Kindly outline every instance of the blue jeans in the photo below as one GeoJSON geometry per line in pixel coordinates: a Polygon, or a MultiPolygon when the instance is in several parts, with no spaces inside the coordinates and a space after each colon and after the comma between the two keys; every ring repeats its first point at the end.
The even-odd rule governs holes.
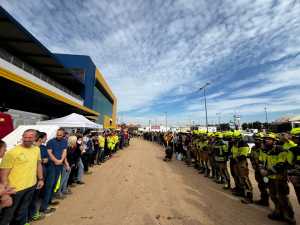
{"type": "Polygon", "coordinates": [[[58,191],[58,194],[62,194],[67,191],[68,180],[70,175],[71,171],[67,171],[63,166],[62,172],[61,181],[60,187],[58,191]]]}
{"type": "Polygon", "coordinates": [[[78,170],[77,174],[76,181],[82,181],[82,179],[84,172],[84,167],[81,157],[80,160],[78,162],[78,170]]]}
{"type": "Polygon", "coordinates": [[[54,188],[58,180],[62,170],[62,166],[49,165],[47,168],[47,176],[45,182],[44,198],[43,198],[41,206],[41,211],[43,211],[47,209],[52,200],[54,188]]]}

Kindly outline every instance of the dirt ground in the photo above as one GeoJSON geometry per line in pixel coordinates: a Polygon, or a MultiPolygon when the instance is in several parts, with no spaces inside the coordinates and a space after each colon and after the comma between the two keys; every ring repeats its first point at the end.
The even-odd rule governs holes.
{"type": "MultiPolygon", "coordinates": [[[[259,225],[286,224],[282,222],[271,222],[267,217],[270,209],[252,205],[245,205],[241,203],[239,198],[232,196],[229,191],[223,191],[221,186],[198,174],[195,169],[185,166],[183,162],[175,160],[168,162],[161,161],[165,153],[160,146],[138,139],[133,139],[129,148],[118,152],[113,158],[104,164],[93,168],[93,174],[84,177],[86,184],[72,189],[73,193],[59,205],[56,212],[42,221],[33,224],[41,225],[125,225],[233,225],[237,224],[250,225],[259,225]]],[[[293,189],[291,189],[291,198],[296,214],[296,218],[300,222],[300,208],[297,202],[293,189]]],[[[257,185],[253,182],[255,189],[255,196],[257,199],[257,185]]]]}

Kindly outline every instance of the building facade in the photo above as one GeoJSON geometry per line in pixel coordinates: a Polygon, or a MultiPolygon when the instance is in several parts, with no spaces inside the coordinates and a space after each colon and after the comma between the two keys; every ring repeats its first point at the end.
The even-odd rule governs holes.
{"type": "Polygon", "coordinates": [[[117,100],[108,85],[100,71],[88,56],[69,55],[55,54],[51,52],[6,11],[0,6],[0,88],[1,92],[0,99],[0,110],[5,111],[12,109],[43,115],[52,118],[64,116],[74,112],[83,115],[100,123],[106,128],[114,128],[116,124],[116,108],[117,100]]]}
{"type": "Polygon", "coordinates": [[[82,77],[85,82],[84,87],[81,92],[81,96],[84,100],[84,105],[100,113],[96,120],[101,124],[103,124],[105,128],[112,127],[116,127],[116,110],[117,100],[103,76],[99,69],[95,65],[91,58],[89,56],[81,55],[59,54],[55,54],[59,59],[64,65],[64,66],[70,70],[79,77],[82,77]]]}

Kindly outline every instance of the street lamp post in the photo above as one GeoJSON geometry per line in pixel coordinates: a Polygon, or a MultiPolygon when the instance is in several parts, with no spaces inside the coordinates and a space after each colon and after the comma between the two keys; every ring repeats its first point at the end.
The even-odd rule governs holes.
{"type": "Polygon", "coordinates": [[[208,134],[208,123],[207,110],[206,95],[206,87],[211,84],[208,82],[206,84],[201,87],[200,87],[199,91],[203,90],[204,94],[205,109],[206,123],[206,130],[208,134]]]}

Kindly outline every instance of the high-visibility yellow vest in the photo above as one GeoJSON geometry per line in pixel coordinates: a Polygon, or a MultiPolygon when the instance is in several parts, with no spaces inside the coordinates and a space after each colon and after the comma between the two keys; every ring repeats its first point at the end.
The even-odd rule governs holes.
{"type": "Polygon", "coordinates": [[[283,147],[284,150],[288,150],[293,147],[296,147],[298,145],[291,140],[287,141],[289,142],[284,143],[282,147],[283,147]]]}
{"type": "Polygon", "coordinates": [[[284,151],[278,154],[274,155],[270,154],[267,154],[267,169],[271,169],[274,166],[279,163],[285,163],[287,160],[287,153],[288,152],[284,151]]]}
{"type": "Polygon", "coordinates": [[[61,174],[60,174],[56,184],[55,185],[54,190],[55,194],[59,189],[61,185],[61,178],[62,178],[61,174]]]}
{"type": "Polygon", "coordinates": [[[114,135],[113,137],[114,145],[116,145],[118,143],[119,139],[118,135],[114,135]]]}
{"type": "Polygon", "coordinates": [[[227,161],[228,147],[225,143],[221,142],[216,142],[213,147],[214,148],[215,156],[215,160],[218,162],[224,162],[226,159],[227,161]]]}
{"type": "MultiPolygon", "coordinates": [[[[287,151],[283,150],[279,152],[276,152],[274,151],[276,147],[274,147],[272,148],[274,149],[267,152],[264,154],[263,158],[265,162],[264,161],[265,168],[272,171],[272,170],[277,164],[286,163],[288,160],[288,156],[287,151]]],[[[271,174],[267,176],[272,179],[276,179],[278,178],[277,174],[271,174]]]]}
{"type": "Polygon", "coordinates": [[[102,148],[104,148],[105,144],[105,139],[101,134],[98,138],[99,147],[102,148]]]}
{"type": "Polygon", "coordinates": [[[107,143],[108,141],[107,145],[110,150],[113,150],[114,149],[114,145],[113,136],[109,136],[107,139],[107,143]]]}
{"type": "Polygon", "coordinates": [[[244,147],[240,147],[238,148],[239,154],[239,156],[243,156],[247,157],[248,156],[250,152],[250,148],[247,146],[242,146],[244,147]]]}
{"type": "Polygon", "coordinates": [[[234,159],[236,159],[238,157],[239,153],[239,148],[235,145],[233,145],[231,149],[232,157],[234,159]]]}

